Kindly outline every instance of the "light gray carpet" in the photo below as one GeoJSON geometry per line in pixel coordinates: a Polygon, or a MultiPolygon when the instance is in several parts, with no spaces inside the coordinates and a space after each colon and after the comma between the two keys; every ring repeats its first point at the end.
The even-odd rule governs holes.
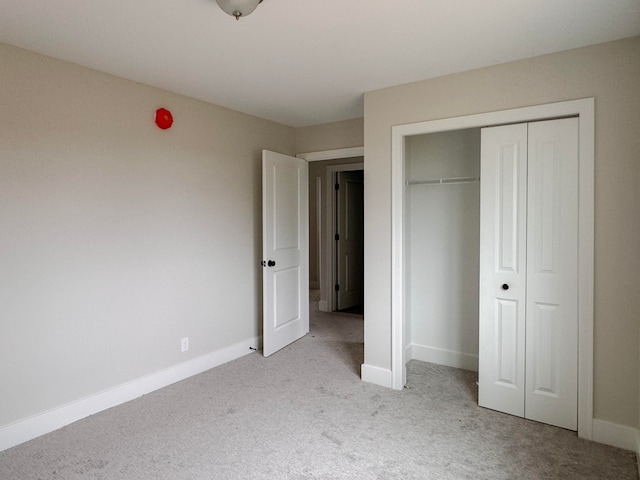
{"type": "Polygon", "coordinates": [[[408,367],[408,385],[404,391],[394,391],[359,381],[359,367],[363,360],[363,323],[361,315],[312,313],[311,334],[267,359],[255,353],[11,449],[0,453],[0,480],[45,479],[190,479],[573,479],[638,479],[635,454],[576,438],[575,433],[479,408],[476,399],[475,373],[412,360],[408,367]]]}

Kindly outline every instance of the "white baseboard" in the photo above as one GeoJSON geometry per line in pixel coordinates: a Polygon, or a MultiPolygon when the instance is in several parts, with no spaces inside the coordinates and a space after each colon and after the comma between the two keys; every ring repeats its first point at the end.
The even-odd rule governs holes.
{"type": "Polygon", "coordinates": [[[640,433],[638,429],[632,427],[621,425],[606,421],[597,419],[593,419],[593,441],[640,453],[640,433]]]}
{"type": "Polygon", "coordinates": [[[248,354],[261,346],[261,337],[256,337],[198,357],[163,370],[59,407],[15,423],[0,427],[0,451],[10,448],[65,426],[99,412],[127,402],[139,397],[248,354]]]}
{"type": "Polygon", "coordinates": [[[373,366],[365,364],[361,364],[361,379],[366,382],[373,383],[384,387],[391,388],[393,384],[392,379],[392,374],[391,370],[373,366]]]}
{"type": "Polygon", "coordinates": [[[413,344],[405,345],[404,358],[405,366],[410,360],[414,359],[413,354],[413,344]]]}
{"type": "Polygon", "coordinates": [[[407,352],[407,359],[414,359],[462,369],[474,371],[478,372],[478,356],[422,345],[416,344],[412,344],[407,352]]]}

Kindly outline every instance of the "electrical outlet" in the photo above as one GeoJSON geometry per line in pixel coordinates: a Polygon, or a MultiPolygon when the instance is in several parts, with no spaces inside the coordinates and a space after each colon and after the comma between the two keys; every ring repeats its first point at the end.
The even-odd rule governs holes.
{"type": "Polygon", "coordinates": [[[189,337],[185,337],[181,339],[181,352],[185,352],[189,350],[189,337]]]}

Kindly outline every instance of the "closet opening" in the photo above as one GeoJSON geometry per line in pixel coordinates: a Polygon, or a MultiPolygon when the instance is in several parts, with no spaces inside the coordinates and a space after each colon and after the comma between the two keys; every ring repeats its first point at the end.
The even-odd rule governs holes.
{"type": "Polygon", "coordinates": [[[413,358],[474,370],[478,368],[478,313],[479,298],[478,277],[480,204],[478,195],[483,184],[479,168],[481,128],[576,116],[578,120],[578,153],[577,189],[578,205],[576,219],[579,242],[577,249],[578,277],[577,281],[578,325],[577,422],[579,437],[591,439],[593,434],[593,284],[594,98],[583,99],[396,126],[392,127],[392,224],[391,387],[401,390],[406,382],[406,363],[413,358]],[[427,287],[432,288],[429,305],[421,297],[427,287]],[[455,259],[450,256],[454,252],[463,253],[455,259]],[[435,159],[428,161],[419,160],[427,157],[435,159]],[[446,248],[437,247],[447,241],[446,248]],[[446,321],[435,321],[446,316],[446,321]]]}
{"type": "Polygon", "coordinates": [[[406,195],[405,220],[407,243],[405,262],[407,310],[405,320],[408,356],[410,358],[478,372],[478,329],[480,226],[480,128],[459,130],[424,134],[406,137],[405,142],[406,195]]]}

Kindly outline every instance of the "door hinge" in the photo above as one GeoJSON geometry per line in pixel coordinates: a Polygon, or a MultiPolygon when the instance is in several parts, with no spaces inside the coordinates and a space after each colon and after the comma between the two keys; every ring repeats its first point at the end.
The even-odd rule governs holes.
{"type": "Polygon", "coordinates": [[[340,287],[339,289],[339,284],[336,284],[335,287],[335,291],[339,291],[340,287]]]}
{"type": "Polygon", "coordinates": [[[335,234],[335,239],[337,242],[340,238],[339,234],[335,234]]]}

